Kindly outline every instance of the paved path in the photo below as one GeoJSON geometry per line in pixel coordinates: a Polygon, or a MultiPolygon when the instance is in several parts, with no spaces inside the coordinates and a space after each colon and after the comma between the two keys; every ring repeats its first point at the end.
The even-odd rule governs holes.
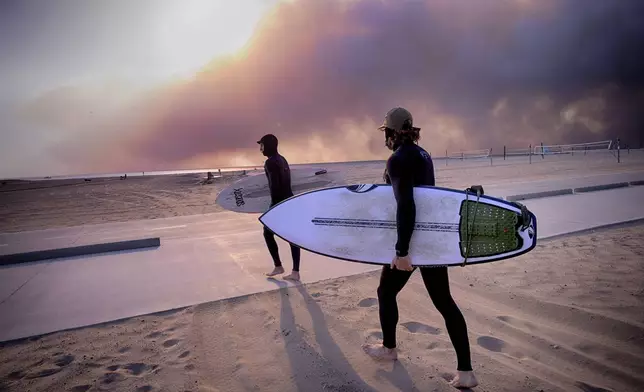
{"type": "MultiPolygon", "coordinates": [[[[63,259],[53,261],[23,264],[0,268],[0,341],[9,340],[124,318],[274,289],[278,287],[277,282],[266,279],[263,275],[272,265],[263,240],[257,214],[245,215],[230,213],[213,214],[28,232],[0,235],[0,252],[10,253],[38,248],[146,237],[153,235],[162,237],[160,248],[63,259]]],[[[538,235],[541,239],[557,235],[609,224],[644,218],[644,186],[530,200],[524,202],[538,216],[538,235]]],[[[375,270],[380,267],[341,261],[303,252],[301,269],[304,284],[312,282],[375,270]]],[[[285,266],[290,268],[290,254],[287,244],[278,239],[285,266]]],[[[519,258],[502,262],[521,262],[519,258]]]]}
{"type": "MultiPolygon", "coordinates": [[[[259,214],[245,214],[215,213],[207,214],[148,220],[109,223],[58,229],[52,229],[4,234],[0,233],[0,255],[84,245],[149,237],[161,237],[164,242],[169,239],[184,238],[198,239],[206,238],[228,228],[234,230],[236,226],[249,224],[256,225],[259,214]],[[217,225],[218,222],[225,222],[225,225],[217,225]]],[[[484,186],[486,195],[506,198],[515,194],[525,194],[614,183],[644,181],[644,172],[627,172],[627,173],[595,175],[571,179],[534,181],[522,183],[512,182],[484,186]]]]}

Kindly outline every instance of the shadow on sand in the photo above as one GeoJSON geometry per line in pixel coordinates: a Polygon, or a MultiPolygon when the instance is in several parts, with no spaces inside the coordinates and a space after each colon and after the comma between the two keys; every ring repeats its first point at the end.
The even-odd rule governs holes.
{"type": "MultiPolygon", "coordinates": [[[[296,322],[289,296],[295,290],[289,290],[289,285],[285,282],[274,279],[268,279],[281,288],[280,292],[281,304],[281,331],[293,373],[294,380],[299,391],[327,390],[348,392],[367,391],[378,391],[359,376],[336,343],[330,333],[322,310],[315,300],[307,291],[305,286],[298,284],[294,288],[302,295],[311,317],[315,338],[321,353],[307,343],[303,336],[305,332],[296,322]],[[312,374],[310,369],[323,368],[312,374]]],[[[405,367],[397,360],[392,367],[392,371],[379,370],[378,374],[389,380],[392,384],[402,391],[414,391],[413,383],[405,367]]],[[[355,349],[361,350],[359,346],[355,349]]]]}

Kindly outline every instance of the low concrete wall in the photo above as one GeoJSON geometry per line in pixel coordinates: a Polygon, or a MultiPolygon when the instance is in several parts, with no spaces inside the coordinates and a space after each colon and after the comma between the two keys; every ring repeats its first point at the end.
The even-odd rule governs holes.
{"type": "Polygon", "coordinates": [[[573,192],[578,193],[591,192],[605,190],[615,189],[619,188],[628,187],[630,183],[626,182],[621,182],[623,183],[601,184],[603,185],[588,186],[584,187],[574,188],[573,192]]]}
{"type": "Polygon", "coordinates": [[[512,195],[505,197],[506,200],[511,201],[517,201],[549,197],[565,195],[569,195],[577,193],[583,193],[614,189],[625,188],[631,186],[639,186],[644,185],[644,180],[637,180],[639,181],[622,182],[589,186],[573,188],[568,188],[538,192],[524,194],[512,195]]]}
{"type": "Polygon", "coordinates": [[[532,199],[548,197],[573,194],[573,190],[570,188],[566,188],[568,189],[563,189],[547,191],[515,195],[507,196],[505,200],[512,201],[518,201],[532,199]]]}
{"type": "Polygon", "coordinates": [[[29,252],[4,255],[0,255],[0,266],[53,259],[88,255],[146,248],[156,247],[160,246],[160,237],[149,238],[87,245],[29,252]]]}

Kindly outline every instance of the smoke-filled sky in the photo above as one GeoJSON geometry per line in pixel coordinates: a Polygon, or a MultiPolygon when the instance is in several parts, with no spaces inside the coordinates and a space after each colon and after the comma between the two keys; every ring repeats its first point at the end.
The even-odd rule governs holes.
{"type": "Polygon", "coordinates": [[[422,128],[420,144],[438,157],[446,152],[487,148],[525,148],[530,144],[576,143],[620,138],[633,146],[641,143],[644,125],[644,0],[311,0],[101,0],[5,0],[0,3],[0,177],[37,176],[86,173],[199,168],[262,164],[263,158],[255,141],[265,133],[277,134],[281,151],[291,163],[375,159],[387,158],[382,132],[376,130],[391,107],[404,106],[414,114],[415,125],[422,128]]]}

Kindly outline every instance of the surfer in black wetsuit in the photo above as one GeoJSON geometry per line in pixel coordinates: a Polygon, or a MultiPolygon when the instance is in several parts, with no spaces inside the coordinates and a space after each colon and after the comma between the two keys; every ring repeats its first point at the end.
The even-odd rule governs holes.
{"type": "MultiPolygon", "coordinates": [[[[435,186],[435,179],[433,163],[429,154],[417,144],[420,129],[413,126],[412,114],[404,108],[394,108],[387,113],[383,124],[379,129],[385,132],[385,144],[393,152],[387,162],[384,178],[387,183],[392,185],[397,207],[397,241],[395,245],[395,254],[391,264],[383,267],[377,292],[379,303],[379,314],[383,337],[382,344],[367,344],[362,347],[367,354],[377,359],[392,360],[397,359],[396,342],[396,328],[399,316],[396,297],[408,281],[415,269],[408,253],[415,224],[416,209],[413,194],[413,187],[420,185],[435,186]]],[[[450,383],[457,388],[471,388],[479,384],[472,370],[469,343],[466,325],[463,315],[454,301],[450,292],[447,267],[420,267],[422,278],[430,297],[438,311],[443,316],[448,333],[457,355],[457,375],[450,383]]]]}
{"type": "MultiPolygon", "coordinates": [[[[260,144],[260,150],[263,155],[267,157],[264,166],[265,173],[267,178],[270,191],[271,201],[271,207],[293,195],[291,187],[290,167],[286,159],[278,153],[278,139],[273,134],[266,134],[256,143],[260,144]]],[[[273,276],[281,274],[285,272],[280,259],[278,247],[274,234],[268,228],[264,226],[263,233],[268,249],[273,259],[274,265],[274,269],[266,276],[273,276]]],[[[299,269],[300,259],[300,248],[290,243],[291,252],[293,260],[293,269],[291,274],[284,277],[284,279],[299,281],[300,279],[299,269]]]]}

